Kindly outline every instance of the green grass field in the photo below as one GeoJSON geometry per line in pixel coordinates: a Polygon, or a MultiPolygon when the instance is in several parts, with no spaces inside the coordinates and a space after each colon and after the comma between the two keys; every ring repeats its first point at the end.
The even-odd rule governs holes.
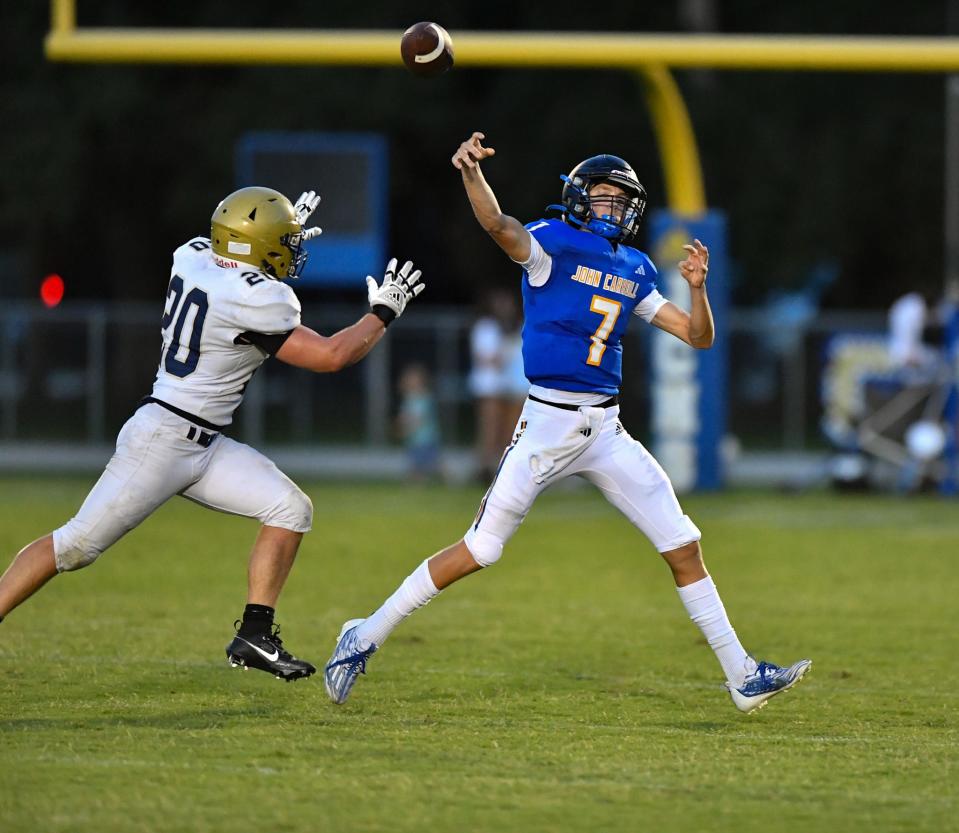
{"type": "MultiPolygon", "coordinates": [[[[596,493],[578,489],[544,495],[496,567],[462,582],[404,624],[375,658],[345,707],[332,707],[318,678],[287,685],[259,672],[230,670],[222,653],[244,601],[246,556],[256,525],[174,500],[87,570],[58,578],[0,625],[0,831],[17,831],[387,831],[940,831],[957,829],[957,592],[959,588],[959,504],[930,498],[908,500],[743,493],[688,498],[685,507],[704,532],[706,558],[743,642],[757,655],[781,662],[813,657],[813,673],[801,686],[748,718],[735,711],[721,685],[719,666],[687,618],[658,555],[596,493]]],[[[372,610],[421,559],[461,535],[480,497],[479,490],[311,484],[317,516],[278,611],[288,646],[302,657],[325,663],[342,620],[372,610]]],[[[4,561],[19,547],[68,518],[90,483],[81,479],[0,478],[0,550],[4,561]]]]}

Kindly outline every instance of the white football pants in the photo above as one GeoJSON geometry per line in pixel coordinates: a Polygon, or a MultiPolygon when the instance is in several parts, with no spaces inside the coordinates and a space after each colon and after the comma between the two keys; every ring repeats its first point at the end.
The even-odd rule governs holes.
{"type": "Polygon", "coordinates": [[[178,494],[215,510],[258,519],[263,524],[306,533],[312,526],[312,505],[308,497],[264,455],[248,446],[218,434],[206,448],[197,442],[201,429],[153,402],[140,407],[119,432],[114,455],[74,518],[52,534],[57,566],[60,572],[86,567],[127,532],[136,527],[168,499],[178,494]]]}
{"type": "Polygon", "coordinates": [[[618,418],[619,406],[602,409],[585,407],[571,411],[527,399],[513,441],[504,454],[498,471],[464,540],[477,562],[485,566],[494,563],[502,553],[503,546],[516,531],[540,493],[551,484],[574,475],[587,479],[647,537],[659,552],[666,552],[700,539],[701,532],[682,510],[667,475],[646,448],[627,433],[618,418]]]}

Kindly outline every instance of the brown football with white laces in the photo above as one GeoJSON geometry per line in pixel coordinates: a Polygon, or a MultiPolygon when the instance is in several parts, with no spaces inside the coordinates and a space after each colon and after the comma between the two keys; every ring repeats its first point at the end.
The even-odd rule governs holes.
{"type": "Polygon", "coordinates": [[[453,45],[449,33],[441,26],[433,22],[418,22],[404,32],[401,42],[401,53],[404,63],[411,72],[421,77],[434,77],[446,72],[452,67],[454,60],[453,45]]]}

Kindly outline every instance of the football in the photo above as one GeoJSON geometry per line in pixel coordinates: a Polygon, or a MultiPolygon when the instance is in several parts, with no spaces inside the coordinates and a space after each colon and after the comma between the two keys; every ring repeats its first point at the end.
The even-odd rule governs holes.
{"type": "Polygon", "coordinates": [[[404,63],[411,72],[422,77],[435,77],[447,71],[452,67],[454,59],[453,46],[449,33],[441,26],[433,22],[418,22],[404,32],[401,42],[401,53],[404,63]]]}

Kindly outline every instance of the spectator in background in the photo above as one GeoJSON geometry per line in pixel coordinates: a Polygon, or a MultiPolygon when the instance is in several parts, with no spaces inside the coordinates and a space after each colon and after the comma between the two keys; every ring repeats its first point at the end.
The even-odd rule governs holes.
{"type": "Polygon", "coordinates": [[[401,397],[400,410],[397,419],[397,432],[405,444],[410,478],[416,481],[429,480],[439,473],[440,435],[438,425],[436,402],[430,386],[429,376],[425,368],[419,364],[406,366],[399,379],[399,389],[401,397]]]}
{"type": "Polygon", "coordinates": [[[530,385],[525,373],[522,351],[522,322],[518,307],[512,294],[505,293],[505,298],[509,303],[510,316],[509,320],[510,327],[504,332],[501,349],[500,394],[500,432],[499,443],[500,453],[512,442],[514,432],[529,392],[530,385]]]}
{"type": "Polygon", "coordinates": [[[888,314],[889,340],[888,344],[891,363],[897,369],[923,367],[936,359],[931,350],[923,342],[923,332],[930,315],[926,297],[920,291],[912,291],[898,298],[891,306],[888,314]]]}
{"type": "Polygon", "coordinates": [[[516,302],[511,293],[501,288],[490,292],[484,303],[484,313],[475,323],[471,332],[471,357],[472,367],[469,379],[469,388],[475,402],[477,457],[480,478],[486,483],[495,472],[504,449],[510,442],[528,390],[528,384],[524,373],[522,355],[521,325],[516,302]]]}

